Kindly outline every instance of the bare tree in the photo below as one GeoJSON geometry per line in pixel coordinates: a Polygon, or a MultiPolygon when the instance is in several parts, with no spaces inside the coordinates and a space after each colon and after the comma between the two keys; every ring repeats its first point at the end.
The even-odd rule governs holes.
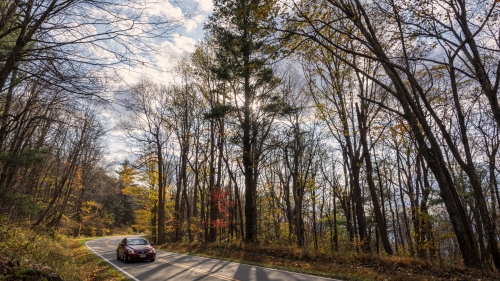
{"type": "Polygon", "coordinates": [[[165,154],[165,148],[166,144],[169,140],[171,132],[168,130],[166,101],[168,100],[171,90],[163,86],[154,84],[150,82],[144,81],[132,88],[130,98],[127,102],[127,108],[131,115],[129,120],[122,123],[121,127],[126,134],[126,137],[139,145],[154,146],[156,161],[159,176],[158,183],[158,239],[157,243],[161,244],[165,242],[165,203],[166,197],[165,188],[166,178],[165,163],[166,159],[165,154]]]}

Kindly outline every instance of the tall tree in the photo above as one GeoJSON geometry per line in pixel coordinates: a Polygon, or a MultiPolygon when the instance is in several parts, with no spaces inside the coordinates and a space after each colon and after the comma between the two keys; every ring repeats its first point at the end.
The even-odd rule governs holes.
{"type": "Polygon", "coordinates": [[[171,133],[167,129],[166,106],[167,96],[170,90],[163,86],[154,84],[147,81],[144,81],[134,86],[130,94],[130,98],[127,102],[127,109],[129,109],[131,119],[122,123],[121,127],[126,133],[128,138],[133,139],[138,145],[146,146],[149,153],[149,147],[154,147],[158,174],[158,235],[156,243],[161,244],[165,242],[165,206],[166,194],[165,189],[166,185],[165,156],[165,147],[171,133]]]}
{"type": "MultiPolygon", "coordinates": [[[[337,58],[341,59],[352,68],[370,78],[373,82],[378,84],[393,96],[401,112],[379,102],[386,109],[404,118],[408,124],[422,154],[438,182],[440,190],[458,241],[465,264],[471,267],[481,267],[481,260],[470,220],[462,203],[451,173],[448,168],[439,138],[433,127],[433,121],[427,118],[428,102],[426,94],[430,89],[420,74],[419,70],[429,73],[418,66],[412,58],[412,54],[423,56],[431,53],[432,47],[423,48],[409,36],[405,32],[402,21],[403,15],[395,11],[394,1],[384,1],[376,3],[371,3],[360,0],[329,0],[317,2],[320,6],[299,4],[294,7],[298,17],[299,25],[295,25],[287,31],[295,34],[299,34],[316,42],[337,58]],[[379,61],[386,75],[387,80],[372,76],[358,66],[357,61],[350,61],[344,58],[346,54],[351,55],[358,55],[375,61],[379,61]],[[332,14],[338,15],[339,20],[328,22],[317,16],[319,6],[325,8],[332,14]],[[338,41],[330,35],[335,34],[350,40],[338,41]],[[350,41],[356,41],[362,48],[353,49],[350,41]],[[390,13],[393,22],[385,20],[390,13]],[[391,36],[385,36],[389,29],[391,36]],[[300,26],[299,32],[294,26],[300,26]]],[[[298,22],[296,18],[291,20],[298,22]]]]}
{"type": "Polygon", "coordinates": [[[245,180],[245,240],[255,242],[257,238],[257,209],[256,205],[258,169],[258,156],[256,144],[259,128],[255,118],[256,114],[255,110],[259,105],[260,96],[258,90],[264,88],[272,88],[276,81],[272,71],[268,64],[268,58],[265,54],[269,47],[265,44],[272,34],[268,27],[274,25],[274,17],[277,10],[276,1],[272,0],[259,1],[255,0],[215,0],[214,5],[214,12],[207,26],[220,46],[226,49],[227,59],[226,57],[225,74],[234,82],[233,86],[236,102],[241,101],[242,106],[238,108],[238,117],[241,128],[242,161],[245,180]]]}

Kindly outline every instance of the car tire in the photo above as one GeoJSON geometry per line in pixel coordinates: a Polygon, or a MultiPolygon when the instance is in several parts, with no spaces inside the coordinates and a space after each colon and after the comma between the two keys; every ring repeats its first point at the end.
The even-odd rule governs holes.
{"type": "Polygon", "coordinates": [[[116,255],[117,260],[120,260],[121,259],[118,251],[117,250],[116,255]]]}
{"type": "Polygon", "coordinates": [[[156,260],[154,259],[150,259],[150,262],[154,262],[156,260]]]}
{"type": "Polygon", "coordinates": [[[127,256],[125,252],[123,254],[123,262],[126,263],[127,263],[127,256]]]}

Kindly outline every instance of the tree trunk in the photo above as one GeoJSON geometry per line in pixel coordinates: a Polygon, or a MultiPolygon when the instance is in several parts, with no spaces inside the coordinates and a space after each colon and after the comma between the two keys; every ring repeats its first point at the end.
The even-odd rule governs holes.
{"type": "MultiPolygon", "coordinates": [[[[366,166],[366,175],[371,198],[372,198],[373,208],[375,214],[375,218],[377,225],[377,234],[379,234],[385,251],[388,255],[392,255],[393,253],[388,236],[387,232],[387,228],[384,217],[383,217],[378,199],[378,196],[373,178],[373,169],[367,141],[367,133],[368,129],[366,123],[367,117],[365,114],[364,101],[362,101],[361,108],[361,112],[356,103],[356,109],[358,117],[359,126],[360,132],[360,140],[363,147],[363,153],[366,166]]],[[[377,240],[377,247],[378,245],[378,238],[377,240]]]]}

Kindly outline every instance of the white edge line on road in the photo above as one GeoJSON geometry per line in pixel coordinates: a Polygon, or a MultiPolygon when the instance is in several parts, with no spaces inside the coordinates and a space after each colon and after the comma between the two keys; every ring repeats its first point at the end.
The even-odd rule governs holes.
{"type": "Polygon", "coordinates": [[[313,277],[316,279],[322,279],[332,281],[342,281],[344,280],[330,278],[328,277],[319,276],[305,273],[289,271],[285,270],[267,267],[259,266],[250,264],[240,263],[238,264],[241,264],[246,265],[252,267],[269,270],[272,271],[276,271],[294,275],[298,275],[308,277],[313,277]]]}
{"type": "Polygon", "coordinates": [[[281,272],[286,273],[290,273],[295,275],[299,275],[309,277],[313,277],[317,279],[321,279],[333,281],[343,281],[339,279],[334,279],[332,278],[314,275],[309,274],[305,273],[296,272],[284,270],[273,268],[259,266],[247,264],[246,265],[252,266],[258,268],[264,269],[281,272]]]}
{"type": "Polygon", "coordinates": [[[126,276],[134,281],[141,281],[130,274],[114,264],[109,260],[105,258],[101,255],[99,254],[91,248],[90,248],[87,243],[89,242],[88,240],[85,244],[85,245],[89,250],[109,264],[120,272],[126,275],[126,276]]]}

